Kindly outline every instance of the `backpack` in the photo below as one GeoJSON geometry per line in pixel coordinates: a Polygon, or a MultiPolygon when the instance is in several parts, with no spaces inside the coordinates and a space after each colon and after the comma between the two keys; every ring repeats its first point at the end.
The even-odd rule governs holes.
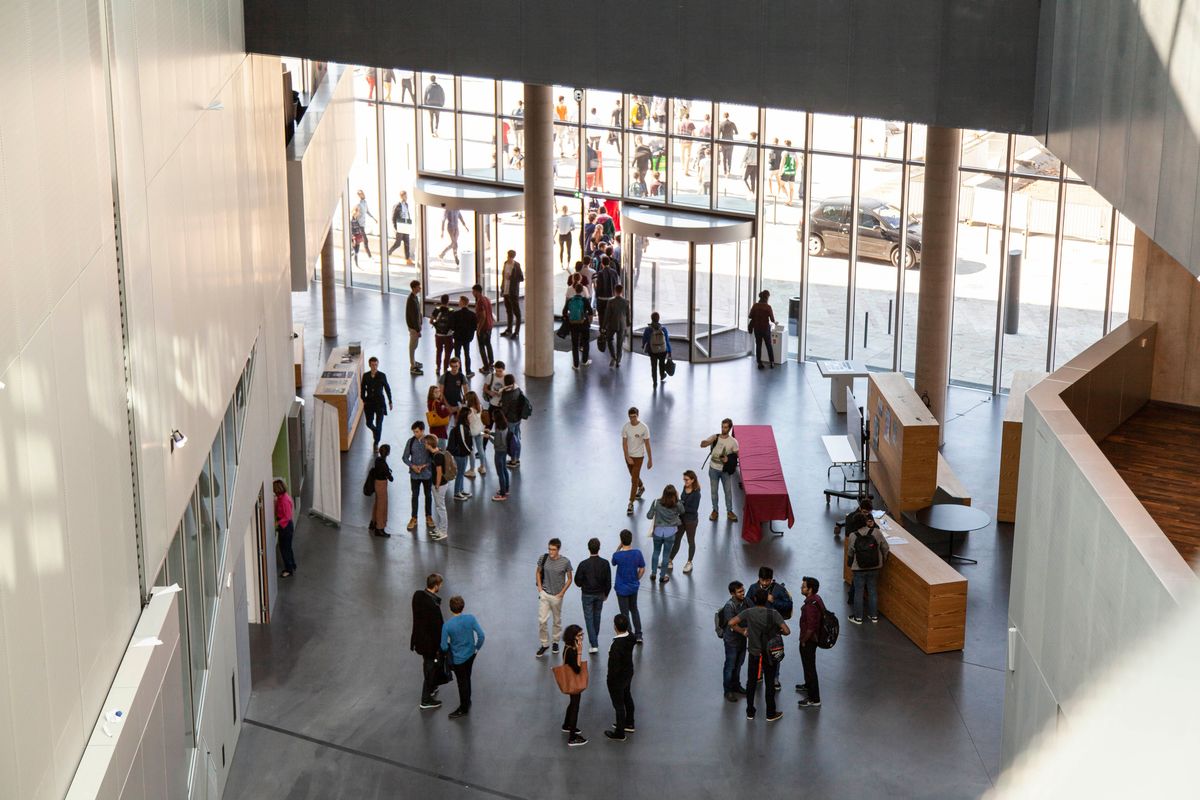
{"type": "Polygon", "coordinates": [[[457,477],[457,466],[453,456],[443,452],[444,459],[442,480],[443,485],[447,484],[452,481],[457,477]]]}
{"type": "Polygon", "coordinates": [[[817,647],[824,649],[830,649],[836,644],[840,631],[840,625],[837,615],[825,609],[823,603],[821,606],[822,610],[820,624],[817,634],[817,647]]]}
{"type": "Polygon", "coordinates": [[[574,323],[585,322],[588,306],[587,301],[581,294],[577,294],[568,300],[567,305],[567,314],[569,322],[574,323]]]}
{"type": "Polygon", "coordinates": [[[649,343],[649,353],[655,355],[663,354],[667,352],[666,337],[662,327],[652,328],[649,343]]]}
{"type": "Polygon", "coordinates": [[[880,552],[878,542],[873,535],[858,533],[855,538],[852,550],[854,561],[860,569],[877,569],[880,565],[880,552]]]}
{"type": "Polygon", "coordinates": [[[438,308],[435,312],[432,322],[437,335],[449,335],[452,331],[452,322],[451,315],[448,309],[438,308]]]}
{"type": "Polygon", "coordinates": [[[522,421],[530,418],[533,412],[533,406],[525,394],[521,391],[520,398],[519,416],[522,421]]]}
{"type": "Polygon", "coordinates": [[[792,597],[786,587],[782,582],[774,582],[767,593],[774,595],[774,599],[771,605],[786,620],[791,619],[793,614],[794,605],[792,597]]]}
{"type": "Polygon", "coordinates": [[[727,626],[727,622],[724,617],[725,604],[716,610],[714,617],[714,625],[717,638],[723,639],[727,626]]]}

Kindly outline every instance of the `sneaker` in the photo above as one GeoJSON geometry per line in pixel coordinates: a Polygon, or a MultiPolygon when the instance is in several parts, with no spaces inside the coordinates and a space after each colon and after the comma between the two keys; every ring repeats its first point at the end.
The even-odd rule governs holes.
{"type": "Polygon", "coordinates": [[[641,499],[644,493],[645,489],[644,485],[640,485],[635,495],[636,499],[641,499]]]}
{"type": "Polygon", "coordinates": [[[862,618],[854,616],[848,616],[848,620],[854,624],[861,625],[863,621],[862,618]]]}
{"type": "Polygon", "coordinates": [[[450,719],[457,719],[467,715],[469,712],[466,710],[460,708],[453,711],[448,715],[450,719]]]}
{"type": "Polygon", "coordinates": [[[477,470],[477,474],[481,476],[485,475],[487,471],[486,472],[486,467],[482,465],[480,465],[477,470]]]}
{"type": "Polygon", "coordinates": [[[727,513],[727,518],[729,522],[738,522],[738,518],[736,514],[731,511],[727,513]]]}
{"type": "Polygon", "coordinates": [[[723,695],[726,701],[735,703],[739,701],[739,698],[737,694],[733,692],[727,692],[723,695]]]}
{"type": "Polygon", "coordinates": [[[520,459],[518,459],[514,461],[511,461],[509,465],[514,468],[518,468],[522,465],[520,459]]]}
{"type": "Polygon", "coordinates": [[[599,648],[597,646],[593,646],[589,648],[589,652],[590,654],[594,654],[599,652],[599,648]]]}
{"type": "Polygon", "coordinates": [[[605,737],[611,740],[624,742],[627,738],[623,732],[618,732],[614,730],[606,730],[604,733],[605,737]]]}
{"type": "Polygon", "coordinates": [[[583,362],[582,366],[590,366],[592,363],[592,361],[593,360],[589,359],[584,362],[583,362]]]}
{"type": "Polygon", "coordinates": [[[472,371],[468,371],[466,374],[467,379],[468,378],[472,378],[474,377],[476,373],[472,371]]]}
{"type": "Polygon", "coordinates": [[[551,649],[552,654],[559,654],[559,644],[557,641],[552,644],[551,649]]]}
{"type": "Polygon", "coordinates": [[[579,369],[579,365],[577,364],[573,364],[573,367],[572,365],[573,370],[578,371],[579,369]]]}
{"type": "Polygon", "coordinates": [[[570,728],[564,724],[561,728],[562,732],[570,734],[577,733],[580,731],[576,728],[570,728]]]}
{"type": "Polygon", "coordinates": [[[693,562],[689,561],[685,563],[685,565],[682,572],[686,574],[691,572],[693,567],[692,563],[693,562]]]}
{"type": "Polygon", "coordinates": [[[506,464],[509,468],[513,468],[516,466],[517,462],[512,459],[509,459],[506,463],[506,464]]]}
{"type": "Polygon", "coordinates": [[[766,718],[766,722],[773,722],[778,720],[782,718],[783,712],[777,711],[773,714],[769,714],[766,718]]]}
{"type": "Polygon", "coordinates": [[[876,623],[879,621],[879,617],[876,615],[874,616],[870,616],[869,618],[872,623],[876,623]]]}
{"type": "Polygon", "coordinates": [[[754,720],[756,715],[754,711],[748,711],[746,714],[746,718],[749,722],[754,720]]]}
{"type": "Polygon", "coordinates": [[[635,645],[640,646],[644,644],[643,639],[641,635],[637,635],[634,643],[635,645]]]}
{"type": "Polygon", "coordinates": [[[624,729],[625,733],[634,733],[636,730],[633,724],[628,724],[624,729]]]}
{"type": "Polygon", "coordinates": [[[422,700],[418,707],[421,709],[434,709],[438,708],[443,704],[435,698],[434,699],[422,700]]]}
{"type": "Polygon", "coordinates": [[[586,745],[588,743],[588,739],[578,734],[574,734],[569,737],[567,744],[570,747],[586,745]]]}
{"type": "Polygon", "coordinates": [[[416,376],[420,376],[424,374],[422,369],[417,368],[415,369],[410,369],[410,375],[416,376]]]}
{"type": "Polygon", "coordinates": [[[468,479],[472,479],[473,480],[476,476],[476,470],[469,470],[464,473],[464,477],[468,479]]]}
{"type": "Polygon", "coordinates": [[[633,504],[634,503],[629,503],[627,507],[626,514],[629,516],[633,516],[634,511],[633,504]]]}
{"type": "Polygon", "coordinates": [[[453,495],[453,499],[460,501],[467,499],[468,495],[464,492],[460,492],[453,495]]]}
{"type": "Polygon", "coordinates": [[[408,521],[406,528],[409,531],[415,530],[417,526],[417,519],[414,517],[408,521]]]}
{"type": "Polygon", "coordinates": [[[544,656],[548,650],[548,646],[543,645],[536,651],[535,657],[540,658],[544,656]]]}
{"type": "Polygon", "coordinates": [[[816,701],[806,698],[805,699],[798,701],[798,707],[803,708],[811,708],[820,707],[822,703],[818,700],[816,701]]]}
{"type": "Polygon", "coordinates": [[[797,683],[795,686],[795,691],[799,693],[807,693],[807,689],[804,684],[797,683]]]}
{"type": "Polygon", "coordinates": [[[710,517],[709,516],[710,521],[717,521],[719,517],[719,512],[715,510],[711,512],[710,517]]]}
{"type": "Polygon", "coordinates": [[[448,532],[444,531],[435,530],[430,536],[431,541],[440,541],[448,538],[448,532]]]}
{"type": "Polygon", "coordinates": [[[663,574],[661,577],[660,582],[662,584],[669,582],[670,578],[671,577],[667,574],[663,574]]]}
{"type": "Polygon", "coordinates": [[[499,493],[496,493],[490,498],[494,501],[503,501],[507,500],[507,495],[499,493]]]}
{"type": "Polygon", "coordinates": [[[652,583],[656,582],[657,578],[657,573],[652,572],[650,577],[651,583],[652,583]]]}

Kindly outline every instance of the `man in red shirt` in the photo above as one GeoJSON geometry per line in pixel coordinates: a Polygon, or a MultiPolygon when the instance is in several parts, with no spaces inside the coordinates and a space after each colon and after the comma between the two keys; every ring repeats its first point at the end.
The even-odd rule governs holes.
{"type": "Polygon", "coordinates": [[[485,374],[492,373],[494,357],[491,340],[491,335],[494,324],[494,319],[491,302],[484,292],[481,284],[476,284],[471,288],[475,299],[475,310],[477,321],[476,337],[481,360],[483,364],[481,371],[485,374]]]}
{"type": "Polygon", "coordinates": [[[797,691],[807,695],[798,702],[799,708],[820,707],[821,703],[818,676],[815,664],[815,655],[818,645],[818,639],[825,606],[818,594],[819,582],[816,578],[806,576],[802,578],[801,592],[804,597],[800,619],[800,651],[805,683],[796,685],[797,691]]]}
{"type": "Polygon", "coordinates": [[[771,370],[775,367],[775,358],[771,341],[771,326],[775,321],[772,308],[769,304],[769,292],[764,290],[759,293],[759,301],[751,306],[749,313],[749,327],[755,338],[755,354],[758,368],[763,370],[764,366],[762,359],[762,346],[765,341],[771,370]]]}

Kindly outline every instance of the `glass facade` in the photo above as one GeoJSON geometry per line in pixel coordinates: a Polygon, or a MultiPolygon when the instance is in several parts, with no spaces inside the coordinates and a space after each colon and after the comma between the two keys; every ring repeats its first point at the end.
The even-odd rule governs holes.
{"type": "MultiPolygon", "coordinates": [[[[565,204],[581,228],[591,198],[703,211],[755,220],[755,239],[738,268],[750,283],[737,294],[745,307],[720,312],[739,322],[759,289],[768,289],[777,320],[786,326],[789,355],[795,358],[860,359],[874,370],[914,369],[926,131],[922,125],[746,106],[696,98],[667,98],[597,89],[552,88],[556,218],[565,204]]],[[[963,131],[951,381],[997,392],[1008,387],[1015,370],[1050,370],[1068,360],[1127,316],[1132,226],[1031,136],[963,131]],[[1009,281],[1020,283],[1014,313],[1004,307],[1009,281]],[[1014,272],[1013,251],[1021,252],[1019,275],[1014,272]]],[[[440,209],[418,214],[411,189],[421,174],[507,186],[523,182],[524,134],[523,86],[512,81],[362,68],[355,70],[359,153],[345,190],[348,201],[335,220],[344,248],[337,277],[348,285],[405,293],[412,278],[423,279],[429,296],[466,290],[480,272],[488,292],[496,291],[491,273],[508,249],[523,250],[522,215],[465,215],[459,236],[450,234],[440,209]],[[403,191],[410,203],[413,223],[393,223],[393,212],[403,191]]],[[[687,269],[687,260],[665,243],[653,243],[646,253],[653,270],[687,269]]],[[[712,273],[727,258],[706,251],[696,267],[712,273]]],[[[707,306],[698,294],[694,318],[709,324],[707,306]]]]}

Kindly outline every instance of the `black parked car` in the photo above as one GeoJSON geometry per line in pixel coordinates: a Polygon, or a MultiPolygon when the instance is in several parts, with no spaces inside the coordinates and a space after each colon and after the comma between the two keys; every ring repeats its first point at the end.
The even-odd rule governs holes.
{"type": "MultiPolygon", "coordinates": [[[[858,254],[863,257],[888,261],[898,268],[901,262],[899,241],[901,237],[900,212],[895,206],[874,198],[860,198],[858,206],[858,254]]],[[[851,197],[834,197],[818,202],[810,215],[810,229],[807,245],[809,256],[819,256],[829,252],[848,253],[850,244],[851,197]]],[[[921,251],[921,224],[918,217],[910,215],[907,231],[907,244],[903,260],[905,268],[919,267],[921,251]]],[[[803,239],[803,231],[801,227],[797,232],[797,239],[803,239]]]]}

